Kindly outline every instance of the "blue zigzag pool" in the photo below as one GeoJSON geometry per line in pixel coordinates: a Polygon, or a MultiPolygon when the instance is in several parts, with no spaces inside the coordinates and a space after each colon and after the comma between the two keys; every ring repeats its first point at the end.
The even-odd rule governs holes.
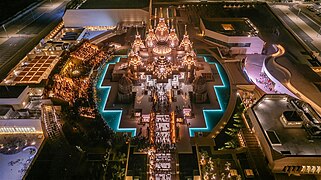
{"type": "MultiPolygon", "coordinates": [[[[204,117],[206,124],[206,128],[190,128],[189,131],[191,137],[193,137],[195,132],[210,132],[220,120],[224,113],[228,104],[230,96],[230,90],[229,81],[226,73],[220,63],[214,58],[210,56],[204,56],[205,61],[211,64],[215,64],[223,84],[219,85],[213,87],[217,96],[220,107],[219,109],[211,109],[203,110],[204,117]]],[[[122,109],[112,110],[105,110],[105,106],[108,99],[109,94],[111,86],[104,86],[102,85],[105,75],[110,64],[118,63],[121,57],[115,57],[103,66],[99,75],[96,87],[97,88],[98,104],[98,109],[104,119],[107,123],[114,131],[119,132],[131,132],[134,137],[136,134],[136,128],[121,128],[119,127],[121,119],[122,113],[122,109]]]]}

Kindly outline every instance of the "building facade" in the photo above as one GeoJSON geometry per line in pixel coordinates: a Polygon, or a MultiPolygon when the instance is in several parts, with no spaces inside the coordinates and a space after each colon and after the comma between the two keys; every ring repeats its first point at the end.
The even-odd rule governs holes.
{"type": "Polygon", "coordinates": [[[228,48],[231,54],[261,54],[265,43],[258,35],[258,31],[256,27],[246,18],[216,18],[204,19],[200,18],[200,28],[205,41],[209,41],[207,42],[218,44],[228,48]]]}

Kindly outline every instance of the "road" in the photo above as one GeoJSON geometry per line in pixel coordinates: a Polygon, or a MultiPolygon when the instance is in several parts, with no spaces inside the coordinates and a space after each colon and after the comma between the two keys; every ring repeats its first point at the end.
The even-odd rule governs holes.
{"type": "Polygon", "coordinates": [[[42,4],[38,7],[21,17],[12,22],[5,24],[6,32],[2,26],[0,32],[0,73],[0,80],[4,79],[6,75],[44,36],[48,34],[54,25],[59,23],[64,13],[65,7],[69,1],[63,0],[51,0],[52,2],[49,1],[42,4]]]}
{"type": "Polygon", "coordinates": [[[318,33],[320,29],[320,25],[319,25],[311,19],[306,16],[305,14],[301,13],[298,12],[300,11],[294,7],[297,5],[273,5],[272,8],[276,14],[295,34],[305,45],[309,47],[312,51],[321,52],[321,35],[318,33]]]}

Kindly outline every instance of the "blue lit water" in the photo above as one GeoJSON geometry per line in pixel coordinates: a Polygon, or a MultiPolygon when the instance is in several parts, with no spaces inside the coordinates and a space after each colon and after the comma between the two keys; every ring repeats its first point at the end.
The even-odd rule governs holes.
{"type": "Polygon", "coordinates": [[[115,57],[103,66],[99,73],[98,78],[97,85],[96,85],[98,101],[98,109],[103,118],[106,122],[114,131],[119,132],[131,132],[133,137],[134,136],[136,135],[136,128],[119,128],[119,126],[121,119],[122,115],[122,111],[121,109],[105,110],[105,106],[108,99],[111,86],[103,86],[102,84],[109,66],[109,64],[113,64],[118,63],[121,57],[117,56],[118,57],[115,57]]]}
{"type": "MultiPolygon", "coordinates": [[[[203,110],[204,118],[206,122],[207,128],[190,128],[189,131],[191,137],[193,137],[195,132],[210,132],[221,119],[227,107],[229,101],[230,95],[230,88],[229,81],[227,75],[225,71],[221,65],[216,59],[211,56],[204,56],[205,61],[211,64],[215,64],[215,65],[222,80],[223,85],[218,85],[213,87],[217,96],[220,107],[219,109],[211,109],[203,110]]],[[[102,86],[103,80],[107,71],[109,64],[114,64],[120,61],[120,57],[114,57],[113,59],[104,65],[100,71],[96,87],[97,88],[98,106],[99,111],[104,119],[107,123],[114,131],[119,132],[131,132],[134,137],[136,134],[136,128],[119,128],[119,126],[122,114],[122,109],[112,110],[105,110],[105,104],[108,99],[109,93],[111,86],[102,86]]]]}
{"type": "Polygon", "coordinates": [[[210,56],[204,56],[204,60],[210,64],[215,64],[219,74],[222,81],[222,85],[218,85],[213,87],[215,91],[220,107],[219,109],[211,109],[203,110],[203,113],[207,128],[189,128],[189,132],[191,137],[193,137],[195,132],[209,132],[215,127],[222,117],[227,107],[229,101],[230,95],[230,85],[227,74],[222,66],[214,57],[210,56]]]}

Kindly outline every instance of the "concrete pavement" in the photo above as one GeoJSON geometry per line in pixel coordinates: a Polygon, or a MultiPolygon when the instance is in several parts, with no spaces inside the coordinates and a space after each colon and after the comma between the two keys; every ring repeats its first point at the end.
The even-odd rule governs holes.
{"type": "MultiPolygon", "coordinates": [[[[311,44],[315,47],[318,52],[321,52],[321,37],[320,32],[311,27],[303,20],[299,17],[295,13],[290,10],[289,6],[285,5],[274,5],[274,8],[276,8],[283,12],[283,17],[284,15],[287,17],[306,34],[310,39],[306,38],[303,37],[305,36],[301,34],[301,36],[299,33],[299,37],[304,41],[310,41],[311,44]]],[[[279,16],[283,19],[282,15],[279,14],[279,16]]],[[[313,50],[312,47],[311,49],[313,50]]],[[[298,33],[297,31],[296,33],[298,33]]]]}
{"type": "Polygon", "coordinates": [[[60,0],[52,0],[52,2],[47,2],[43,4],[24,16],[18,19],[14,22],[6,26],[6,33],[2,27],[0,33],[0,80],[3,79],[10,70],[37,44],[38,44],[40,40],[50,32],[55,25],[59,23],[64,13],[65,6],[70,1],[60,0]]]}

